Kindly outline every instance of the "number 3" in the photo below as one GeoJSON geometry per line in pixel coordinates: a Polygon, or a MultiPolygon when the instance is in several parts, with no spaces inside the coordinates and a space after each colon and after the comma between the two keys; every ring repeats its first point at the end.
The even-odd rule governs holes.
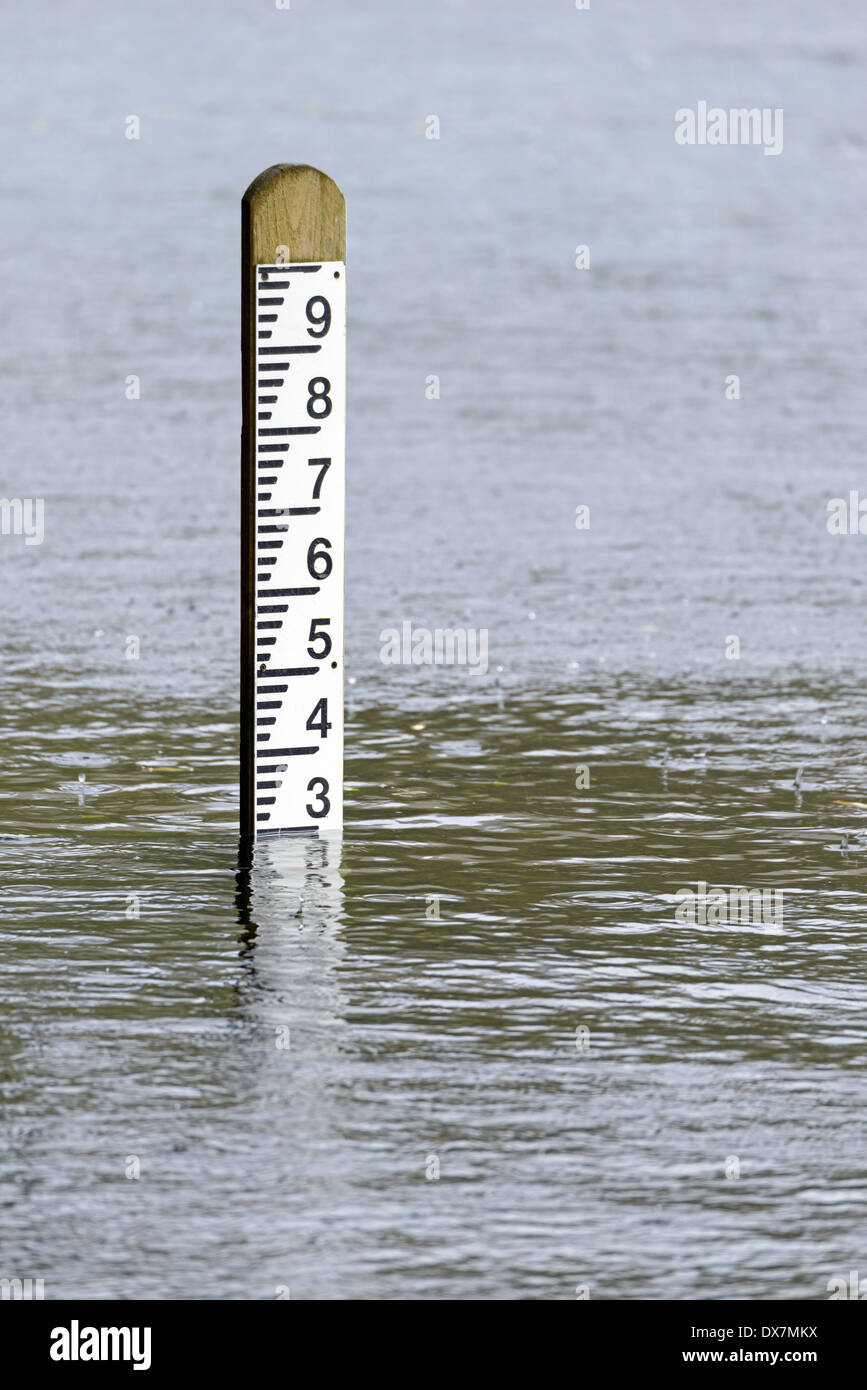
{"type": "Polygon", "coordinates": [[[321,803],[321,809],[317,810],[307,803],[306,812],[313,818],[319,819],[325,817],[330,811],[330,802],[327,796],[329,785],[326,779],[317,777],[308,782],[307,791],[311,793],[318,784],[321,789],[315,793],[315,799],[321,803]]]}

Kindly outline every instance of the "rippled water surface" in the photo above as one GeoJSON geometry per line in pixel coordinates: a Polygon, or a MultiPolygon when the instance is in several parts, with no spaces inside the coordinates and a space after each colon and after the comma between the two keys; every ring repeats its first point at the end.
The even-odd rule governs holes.
{"type": "Polygon", "coordinates": [[[849,4],[596,5],[589,11],[507,4],[240,7],[204,4],[9,11],[0,16],[3,48],[17,56],[2,96],[4,314],[0,326],[5,496],[45,498],[45,543],[2,535],[0,1015],[0,1276],[44,1277],[47,1297],[147,1298],[550,1298],[697,1299],[825,1297],[828,1278],[864,1266],[867,1202],[864,1102],[867,822],[863,538],[828,535],[826,501],[864,489],[864,31],[849,4]],[[256,172],[279,159],[313,162],[339,181],[349,209],[349,429],[346,826],[343,841],[271,840],[239,864],[237,830],[239,196],[256,172]],[[672,114],[698,101],[785,108],[785,152],[677,147],[672,114]],[[384,666],[379,631],[404,622],[489,630],[490,672],[384,666]],[[783,893],[782,921],[703,924],[676,919],[677,891],[700,883],[783,893]],[[591,271],[574,269],[576,245],[591,246],[591,271]],[[130,113],[141,116],[141,141],[123,138],[130,113]],[[741,376],[741,400],[724,399],[728,374],[741,376]],[[141,377],[141,400],[124,399],[127,375],[141,377]],[[440,115],[440,141],[425,140],[427,114],[440,115]]]}

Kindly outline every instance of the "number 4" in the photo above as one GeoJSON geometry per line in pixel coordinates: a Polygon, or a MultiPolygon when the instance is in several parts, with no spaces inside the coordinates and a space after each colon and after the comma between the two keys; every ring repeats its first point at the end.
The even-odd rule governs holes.
{"type": "Polygon", "coordinates": [[[327,738],[327,731],[332,728],[332,724],[327,721],[327,700],[324,698],[319,700],[307,719],[305,726],[307,730],[320,730],[322,739],[327,738]],[[321,718],[317,721],[316,716],[321,710],[321,718]]]}

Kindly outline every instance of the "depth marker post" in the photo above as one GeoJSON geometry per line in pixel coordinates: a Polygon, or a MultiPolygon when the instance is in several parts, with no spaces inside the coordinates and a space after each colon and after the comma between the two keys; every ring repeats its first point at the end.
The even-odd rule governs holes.
{"type": "Polygon", "coordinates": [[[244,842],[268,833],[340,830],[343,804],[343,638],[345,447],[345,208],[343,195],[331,179],[308,165],[273,165],[249,186],[242,200],[241,677],[240,826],[244,842]]]}

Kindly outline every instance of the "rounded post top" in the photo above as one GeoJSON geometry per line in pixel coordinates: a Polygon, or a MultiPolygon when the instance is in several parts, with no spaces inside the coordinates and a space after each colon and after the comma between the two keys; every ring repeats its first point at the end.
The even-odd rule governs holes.
{"type": "Polygon", "coordinates": [[[243,196],[242,209],[245,233],[249,235],[250,262],[264,264],[280,259],[298,263],[306,261],[346,261],[345,202],[342,192],[331,178],[309,165],[277,164],[263,171],[250,184],[243,196]]]}

